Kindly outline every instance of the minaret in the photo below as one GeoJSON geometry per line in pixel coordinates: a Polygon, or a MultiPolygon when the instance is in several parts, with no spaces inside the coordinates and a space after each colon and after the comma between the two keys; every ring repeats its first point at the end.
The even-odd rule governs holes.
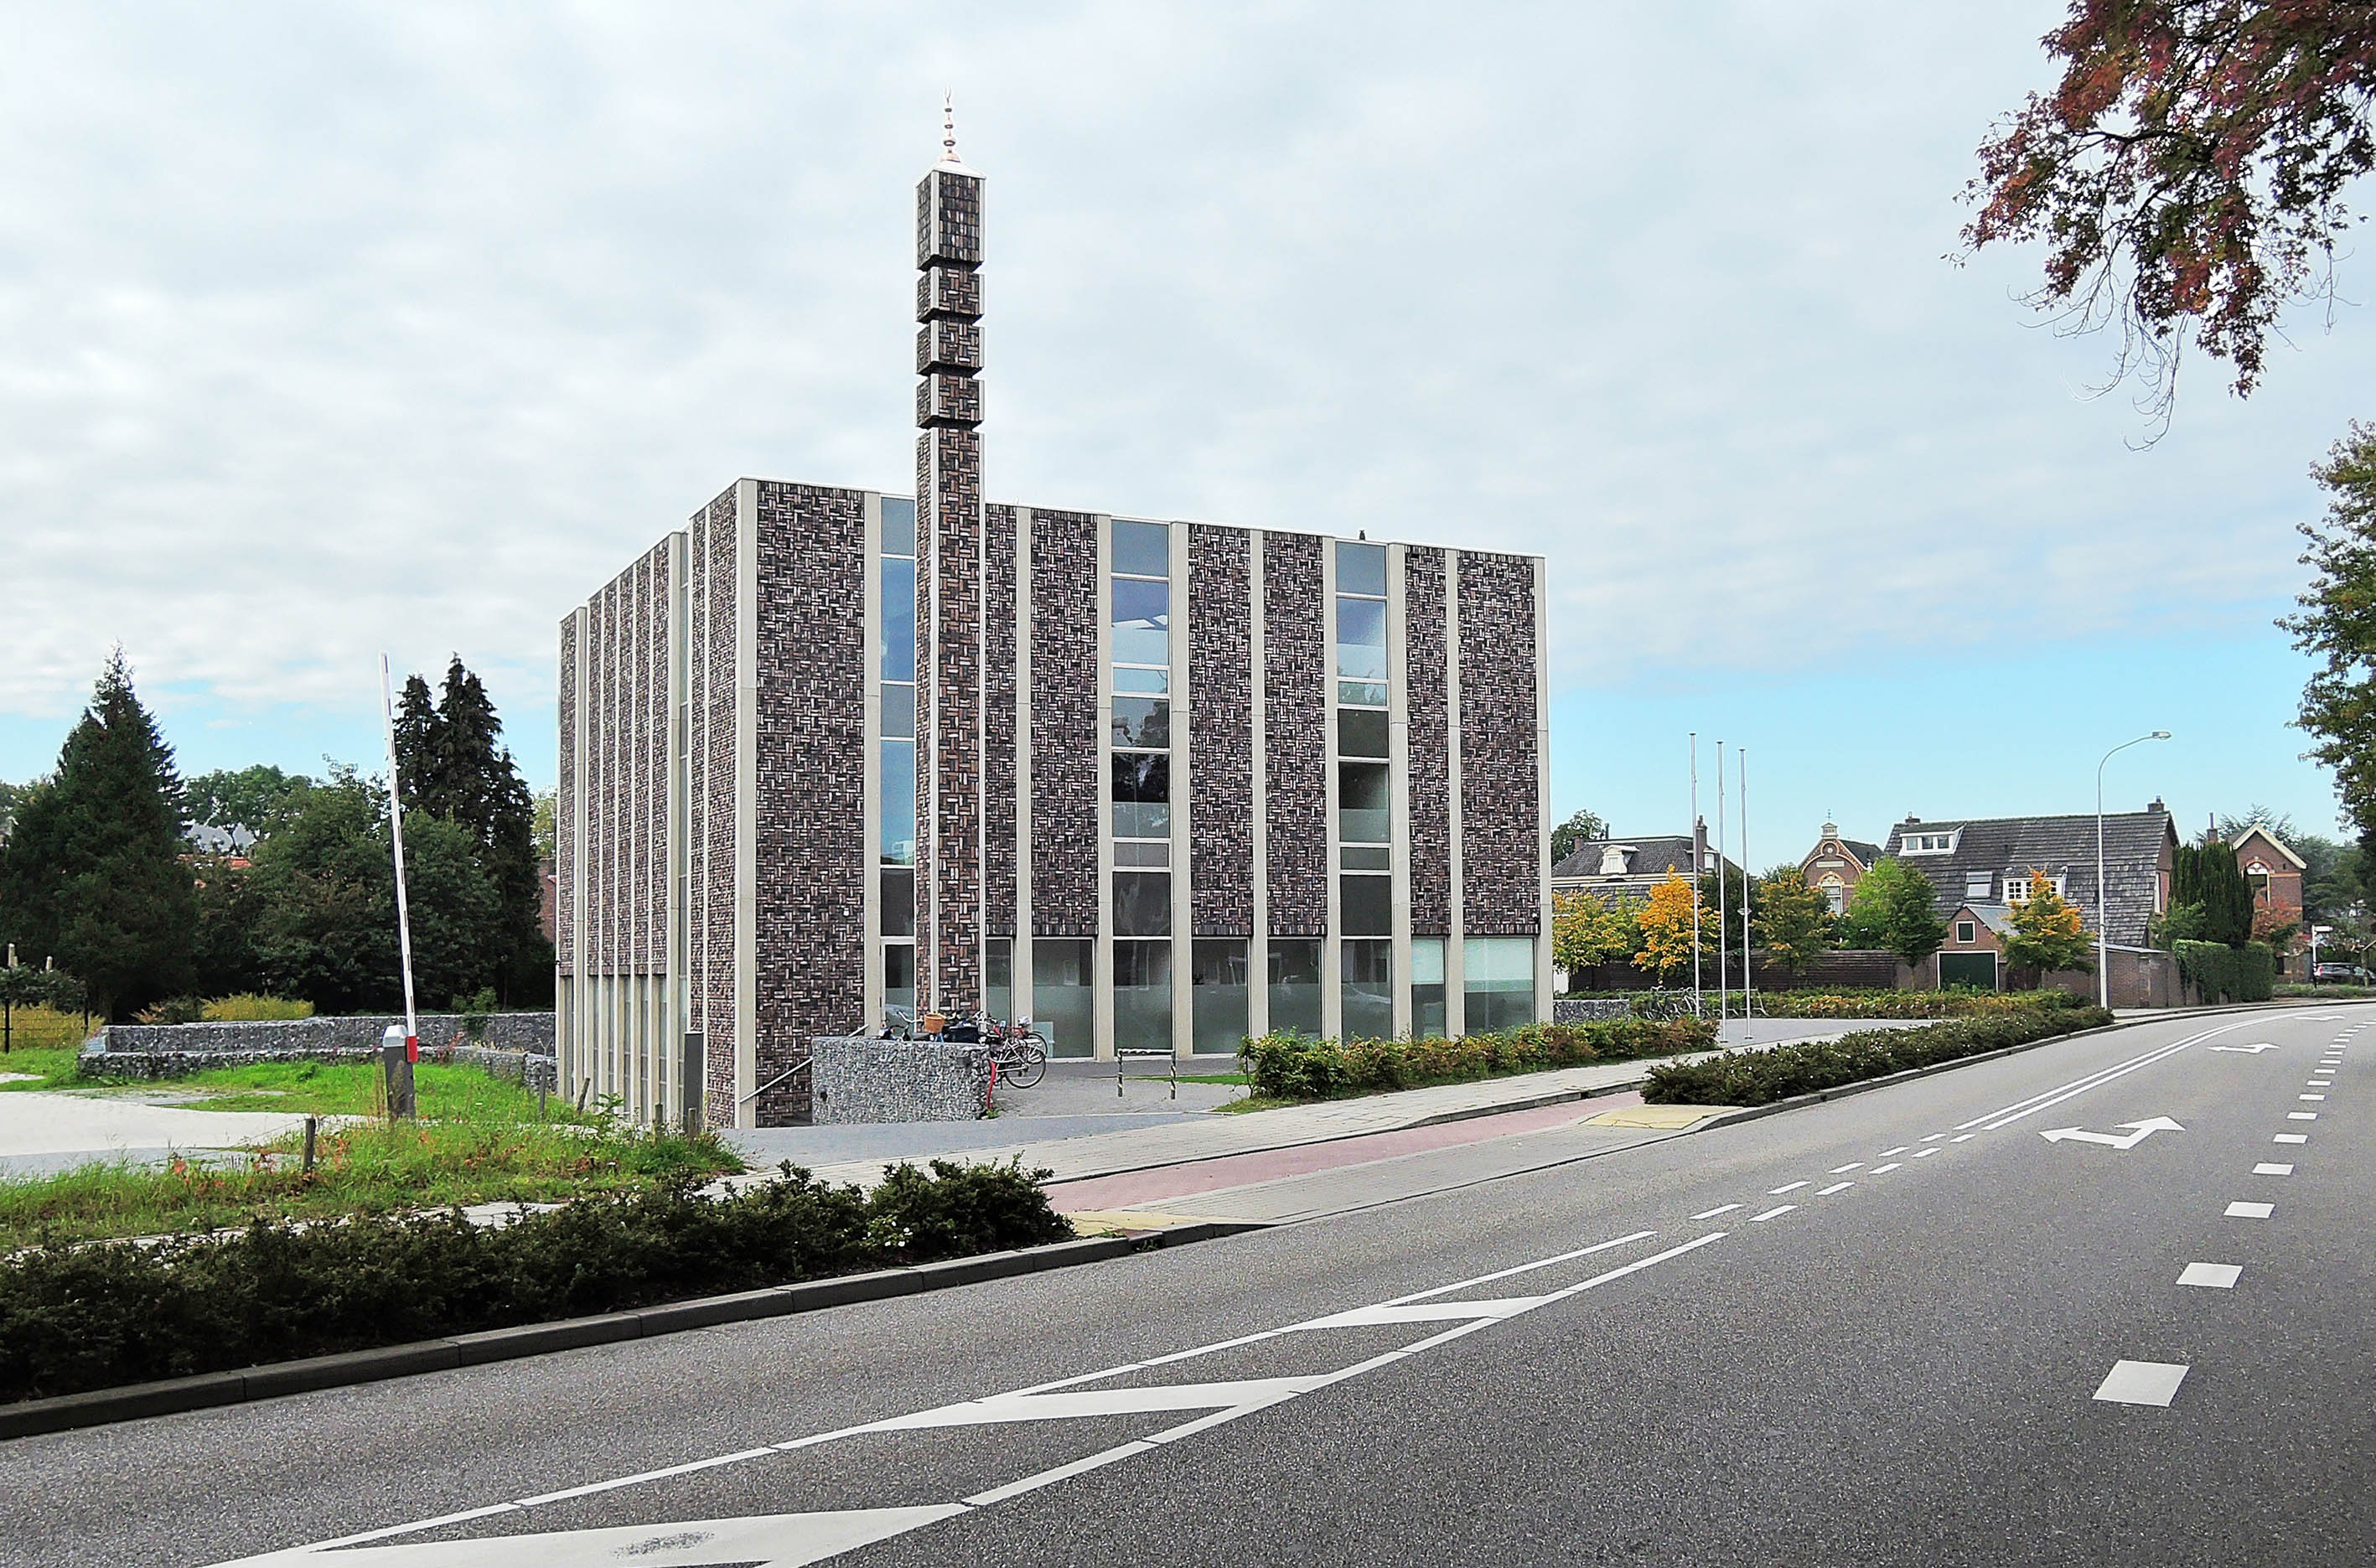
{"type": "Polygon", "coordinates": [[[923,1010],[951,1012],[982,1005],[983,673],[985,546],[980,449],[980,291],[982,176],[957,160],[951,103],[944,103],[943,155],[918,186],[917,448],[919,700],[918,981],[923,1010]]]}

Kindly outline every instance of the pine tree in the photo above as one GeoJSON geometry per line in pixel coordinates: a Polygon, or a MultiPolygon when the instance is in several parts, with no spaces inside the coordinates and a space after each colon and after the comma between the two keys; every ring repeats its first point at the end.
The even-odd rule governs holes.
{"type": "Polygon", "coordinates": [[[428,802],[445,797],[442,772],[445,749],[442,720],[434,704],[428,684],[418,673],[408,675],[398,698],[394,721],[394,743],[401,798],[406,810],[435,809],[428,802]]]}
{"type": "Polygon", "coordinates": [[[51,957],[83,982],[95,1012],[117,1018],[189,985],[196,914],[193,879],[183,855],[182,789],[171,751],[136,694],[120,647],[113,651],[86,711],[65,742],[54,777],[28,793],[0,861],[0,933],[28,957],[51,957]]]}

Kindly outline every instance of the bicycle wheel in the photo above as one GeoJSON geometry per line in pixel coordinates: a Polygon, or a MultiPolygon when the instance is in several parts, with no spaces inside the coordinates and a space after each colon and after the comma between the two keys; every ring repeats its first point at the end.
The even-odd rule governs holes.
{"type": "Polygon", "coordinates": [[[1018,1059],[1011,1065],[1002,1065],[1000,1071],[1004,1081],[1018,1088],[1029,1088],[1036,1086],[1044,1075],[1046,1058],[1044,1051],[1026,1042],[1018,1054],[1018,1059]]]}

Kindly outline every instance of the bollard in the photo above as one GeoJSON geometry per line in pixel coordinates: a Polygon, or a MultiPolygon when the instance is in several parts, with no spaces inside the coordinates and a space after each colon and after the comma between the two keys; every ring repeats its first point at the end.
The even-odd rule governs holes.
{"type": "Polygon", "coordinates": [[[386,1085],[388,1111],[391,1121],[412,1118],[415,1113],[415,1099],[413,1063],[404,1030],[400,1026],[390,1025],[384,1033],[381,1052],[386,1085]]]}
{"type": "Polygon", "coordinates": [[[310,1115],[306,1120],[303,1160],[303,1172],[310,1173],[315,1167],[316,1156],[316,1141],[317,1119],[310,1115]]]}

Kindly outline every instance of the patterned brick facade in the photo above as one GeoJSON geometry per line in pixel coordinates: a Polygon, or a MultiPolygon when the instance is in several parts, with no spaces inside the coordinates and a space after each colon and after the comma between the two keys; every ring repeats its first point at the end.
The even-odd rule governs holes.
{"type": "Polygon", "coordinates": [[[1321,935],[1326,927],[1327,830],[1325,685],[1327,665],[1322,604],[1323,540],[1312,536],[1270,532],[1264,536],[1264,669],[1266,767],[1265,849],[1271,935],[1321,935]]]}
{"type": "Polygon", "coordinates": [[[985,506],[984,775],[984,839],[983,901],[987,933],[1013,936],[1016,898],[1017,772],[1016,767],[1016,507],[994,505],[985,506]]]}
{"type": "Polygon", "coordinates": [[[578,873],[578,850],[574,813],[562,813],[557,802],[579,798],[575,757],[579,728],[577,675],[577,612],[574,611],[560,623],[558,681],[558,765],[554,846],[556,973],[564,977],[573,975],[576,926],[571,916],[578,873]]]}
{"type": "Polygon", "coordinates": [[[980,437],[979,290],[934,280],[935,275],[976,272],[981,262],[981,179],[954,162],[953,155],[928,173],[918,188],[917,265],[923,278],[919,350],[925,372],[917,388],[917,451],[920,812],[924,822],[918,850],[920,1000],[929,1007],[968,1011],[982,1001],[984,780],[983,609],[985,549],[980,437]]]}
{"type": "Polygon", "coordinates": [[[1194,935],[1250,935],[1253,928],[1251,535],[1237,529],[1192,524],[1188,540],[1190,568],[1186,597],[1190,707],[1186,747],[1190,761],[1190,857],[1194,935]]]}
{"type": "Polygon", "coordinates": [[[737,498],[731,487],[693,519],[695,648],[694,732],[690,752],[695,772],[692,809],[698,907],[693,935],[697,947],[692,971],[696,1028],[703,1034],[706,1069],[705,1099],[712,1124],[732,1125],[736,1087],[736,849],[738,638],[737,498]]]}
{"type": "MultiPolygon", "coordinates": [[[[812,1037],[859,1029],[864,1020],[866,845],[861,828],[865,781],[866,605],[847,589],[866,569],[862,492],[764,481],[756,485],[754,538],[759,582],[754,666],[757,758],[755,932],[755,1090],[807,1057],[812,1037]]],[[[761,1094],[756,1103],[760,1125],[778,1125],[809,1114],[810,1085],[804,1072],[761,1094]]]]}
{"type": "Polygon", "coordinates": [[[1032,909],[1035,935],[1094,937],[1100,901],[1097,870],[1103,786],[1098,773],[1098,606],[1096,595],[1097,519],[1089,514],[1037,510],[1032,513],[1030,724],[1033,792],[1031,843],[1032,909]]]}
{"type": "MultiPolygon", "coordinates": [[[[587,932],[570,936],[571,973],[609,978],[665,970],[666,780],[665,685],[671,590],[665,540],[605,586],[589,606],[586,709],[595,717],[584,775],[575,767],[574,745],[564,748],[564,778],[572,802],[582,792],[587,805],[586,845],[578,845],[572,831],[566,848],[573,887],[583,859],[591,918],[587,932]]],[[[577,701],[573,631],[564,624],[564,647],[570,656],[564,692],[572,711],[564,717],[564,737],[573,730],[577,701]]]]}
{"type": "Polygon", "coordinates": [[[1416,936],[1443,936],[1451,932],[1450,789],[1447,691],[1445,555],[1442,550],[1413,547],[1404,552],[1405,653],[1404,685],[1407,717],[1408,885],[1411,932],[1416,936]]]}
{"type": "Polygon", "coordinates": [[[1537,681],[1535,565],[1531,558],[1462,552],[1458,563],[1463,920],[1468,935],[1533,935],[1539,929],[1541,885],[1537,681]]]}

